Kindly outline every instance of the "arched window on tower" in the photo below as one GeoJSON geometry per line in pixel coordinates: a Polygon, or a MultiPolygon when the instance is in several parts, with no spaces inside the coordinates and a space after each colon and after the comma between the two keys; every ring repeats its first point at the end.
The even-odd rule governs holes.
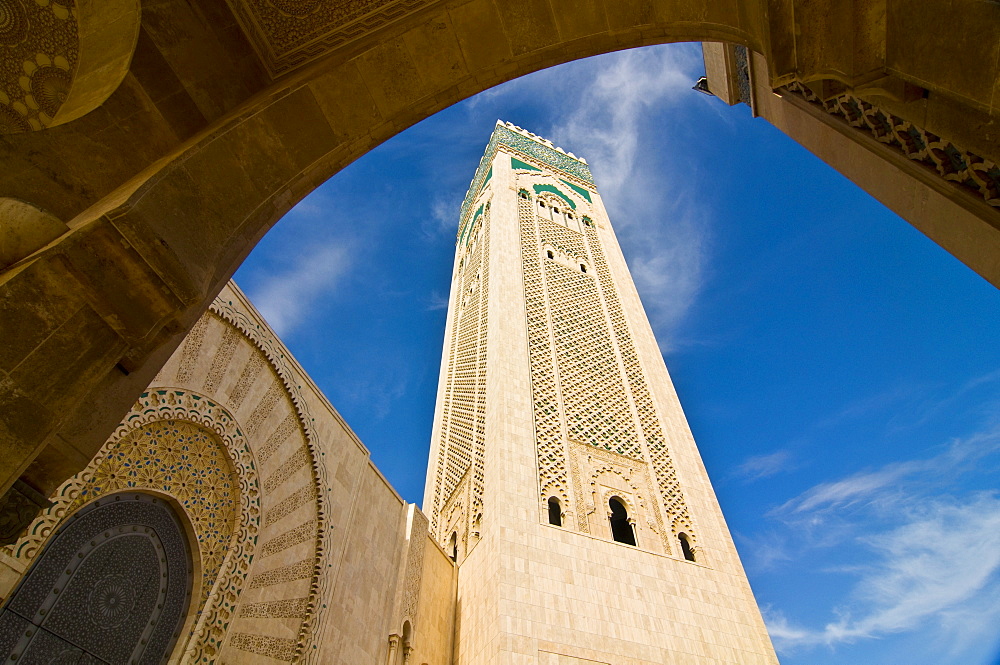
{"type": "Polygon", "coordinates": [[[695,555],[688,538],[687,534],[683,532],[677,535],[679,540],[684,559],[690,561],[695,561],[695,555]]]}
{"type": "Polygon", "coordinates": [[[450,538],[449,549],[449,556],[453,562],[457,562],[458,543],[457,540],[457,532],[453,532],[450,538]]]}
{"type": "Polygon", "coordinates": [[[562,526],[562,514],[561,505],[559,499],[555,497],[550,497],[548,500],[548,512],[549,524],[557,526],[562,526]]]}
{"type": "Polygon", "coordinates": [[[635,534],[632,526],[629,521],[627,510],[622,500],[617,497],[612,497],[609,501],[611,512],[610,520],[613,539],[618,542],[634,546],[636,546],[635,534]]]}
{"type": "Polygon", "coordinates": [[[411,643],[412,641],[412,629],[410,621],[404,621],[401,639],[401,657],[400,662],[404,664],[409,663],[413,648],[411,643]]]}

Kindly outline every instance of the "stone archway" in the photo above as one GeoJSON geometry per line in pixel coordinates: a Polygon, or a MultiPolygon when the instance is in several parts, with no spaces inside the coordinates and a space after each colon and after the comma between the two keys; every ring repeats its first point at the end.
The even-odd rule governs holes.
{"type": "Polygon", "coordinates": [[[130,662],[147,664],[166,663],[176,643],[191,601],[193,566],[186,530],[178,514],[168,500],[147,494],[130,492],[110,495],[82,507],[56,534],[18,586],[0,614],[0,658],[28,662],[76,663],[130,662]]]}
{"type": "MultiPolygon", "coordinates": [[[[723,41],[745,44],[765,60],[766,92],[798,81],[829,100],[844,90],[883,96],[895,116],[918,123],[990,160],[1000,159],[995,93],[1000,4],[964,0],[930,10],[917,2],[875,3],[852,0],[765,2],[606,0],[575,1],[425,0],[373,1],[354,12],[344,3],[280,3],[270,0],[205,0],[196,11],[183,2],[159,6],[142,22],[128,76],[99,109],[60,127],[6,137],[0,145],[0,196],[16,198],[68,222],[68,232],[0,274],[0,336],[8,345],[0,360],[0,488],[4,492],[20,477],[44,496],[85,464],[265,231],[316,186],[376,145],[444,107],[506,80],[569,60],[625,48],[679,41],[723,41]],[[857,26],[850,45],[838,41],[844,25],[857,26]],[[911,101],[906,84],[924,91],[911,101]]],[[[927,205],[933,222],[921,227],[961,258],[985,256],[980,273],[1000,284],[1000,224],[993,209],[960,227],[945,208],[927,205]]],[[[890,158],[876,155],[883,170],[896,169],[890,158]]],[[[802,131],[794,118],[786,132],[802,131]]]]}

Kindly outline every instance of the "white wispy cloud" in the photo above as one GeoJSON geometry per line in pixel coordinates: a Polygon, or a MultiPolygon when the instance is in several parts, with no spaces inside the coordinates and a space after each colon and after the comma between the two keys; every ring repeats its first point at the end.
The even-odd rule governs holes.
{"type": "MultiPolygon", "coordinates": [[[[769,631],[777,649],[789,651],[799,647],[849,642],[917,629],[926,624],[929,630],[947,628],[951,639],[961,638],[965,627],[948,619],[947,612],[961,611],[965,604],[995,597],[1000,569],[1000,500],[990,494],[979,494],[965,501],[943,500],[919,503],[903,513],[901,524],[893,529],[860,537],[857,544],[869,548],[875,557],[872,563],[861,568],[849,601],[836,609],[838,619],[817,630],[793,625],[785,616],[772,610],[765,612],[769,631]]],[[[994,605],[991,620],[994,626],[1000,617],[1000,609],[994,605]]],[[[979,626],[976,622],[967,626],[974,631],[979,626]]]]}
{"type": "Polygon", "coordinates": [[[794,469],[795,465],[791,452],[787,450],[780,450],[769,454],[749,457],[735,469],[734,475],[749,482],[773,476],[794,469]]]}
{"type": "Polygon", "coordinates": [[[1000,425],[961,439],[956,439],[948,444],[936,455],[927,458],[891,463],[877,469],[859,472],[838,480],[818,484],[774,510],[770,515],[785,518],[803,514],[837,511],[859,504],[887,504],[890,498],[894,500],[907,497],[911,493],[925,493],[929,489],[950,481],[958,474],[969,470],[983,458],[1000,450],[1000,425]]]}
{"type": "MultiPolygon", "coordinates": [[[[710,230],[709,221],[691,194],[690,177],[681,161],[647,148],[649,134],[684,130],[679,127],[651,127],[653,110],[668,110],[684,96],[695,94],[690,88],[701,67],[699,49],[662,48],[624,51],[602,60],[602,67],[580,93],[576,103],[552,129],[552,140],[572,146],[589,160],[630,265],[631,272],[655,327],[671,332],[693,304],[702,284],[710,230]]],[[[661,339],[661,345],[669,345],[669,340],[661,339]]]]}
{"type": "Polygon", "coordinates": [[[258,309],[279,336],[287,336],[298,326],[305,322],[316,300],[334,290],[338,282],[351,266],[350,252],[344,244],[337,242],[329,244],[314,246],[300,254],[288,257],[289,269],[264,277],[251,294],[258,309]]]}
{"type": "Polygon", "coordinates": [[[848,595],[830,610],[835,619],[818,628],[798,624],[773,607],[764,609],[770,635],[779,651],[789,652],[819,645],[831,646],[921,629],[953,650],[960,644],[972,644],[983,635],[1000,620],[1000,602],[994,601],[1000,586],[1000,498],[993,492],[982,491],[953,495],[943,490],[964,476],[990,471],[1000,448],[1000,427],[992,427],[967,438],[953,441],[934,456],[890,464],[817,485],[772,511],[772,515],[798,531],[816,527],[836,536],[818,544],[848,547],[860,562],[832,571],[852,578],[848,595]],[[968,614],[967,607],[980,608],[973,617],[968,614]]]}

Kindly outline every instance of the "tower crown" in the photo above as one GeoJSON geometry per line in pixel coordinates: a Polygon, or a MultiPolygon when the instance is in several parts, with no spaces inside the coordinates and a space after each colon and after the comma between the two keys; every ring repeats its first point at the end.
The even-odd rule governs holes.
{"type": "Polygon", "coordinates": [[[472,180],[462,205],[457,235],[457,241],[461,239],[471,216],[473,202],[482,188],[492,178],[492,164],[499,147],[527,158],[526,163],[536,163],[541,167],[547,168],[555,171],[580,185],[594,189],[595,185],[589,165],[585,159],[554,145],[551,141],[513,124],[498,119],[492,134],[472,180]]]}

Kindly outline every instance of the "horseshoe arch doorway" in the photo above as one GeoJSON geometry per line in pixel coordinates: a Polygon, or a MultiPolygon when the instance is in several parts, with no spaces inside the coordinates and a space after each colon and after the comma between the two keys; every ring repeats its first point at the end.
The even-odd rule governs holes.
{"type": "Polygon", "coordinates": [[[189,611],[194,577],[191,542],[183,521],[168,499],[142,493],[129,492],[108,495],[81,508],[60,527],[0,611],[0,662],[76,665],[150,665],[168,662],[189,611]]]}

